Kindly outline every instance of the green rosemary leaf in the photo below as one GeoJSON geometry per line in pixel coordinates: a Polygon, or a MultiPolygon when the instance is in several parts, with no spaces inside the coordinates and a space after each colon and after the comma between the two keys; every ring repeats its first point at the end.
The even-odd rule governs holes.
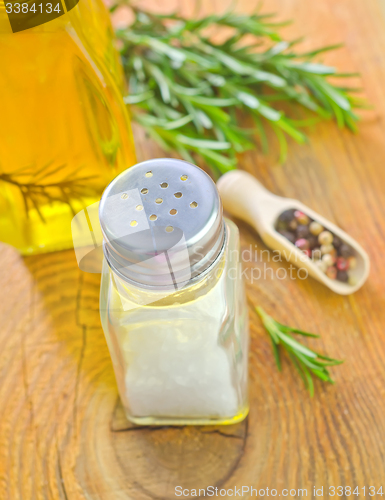
{"type": "Polygon", "coordinates": [[[287,85],[287,82],[281,77],[272,73],[260,70],[256,70],[251,74],[257,81],[270,83],[272,86],[277,87],[283,87],[287,85]]]}
{"type": "Polygon", "coordinates": [[[288,345],[293,349],[298,352],[304,354],[310,358],[315,358],[317,357],[316,353],[315,353],[298,342],[291,337],[287,334],[283,332],[279,332],[279,334],[278,335],[282,343],[288,345]]]}
{"type": "Polygon", "coordinates": [[[191,115],[187,115],[185,116],[173,121],[170,121],[163,125],[164,130],[174,130],[182,127],[187,124],[191,122],[193,118],[192,117],[191,115]]]}
{"type": "MultiPolygon", "coordinates": [[[[211,106],[200,103],[195,102],[197,108],[204,111],[208,116],[217,123],[220,122],[224,124],[234,122],[231,118],[230,114],[217,106],[211,106]]],[[[191,111],[192,113],[195,108],[189,100],[189,105],[193,107],[191,111]]],[[[186,101],[183,102],[186,103],[186,101]]]]}
{"type": "Polygon", "coordinates": [[[334,384],[334,380],[332,379],[331,378],[328,373],[323,372],[325,371],[313,369],[312,372],[315,375],[322,380],[328,382],[332,384],[334,384]]]}
{"type": "Polygon", "coordinates": [[[289,123],[286,119],[282,118],[278,123],[281,129],[294,139],[299,143],[303,143],[306,142],[306,136],[289,123]]]}
{"type": "Polygon", "coordinates": [[[317,364],[318,364],[320,368],[325,368],[333,366],[336,366],[343,363],[344,362],[339,360],[331,361],[327,361],[317,360],[317,364]]]}
{"type": "Polygon", "coordinates": [[[275,343],[275,344],[279,344],[280,342],[279,335],[279,331],[277,328],[275,320],[266,313],[262,308],[258,306],[256,310],[262,321],[266,329],[267,329],[275,343]]]}
{"type": "Polygon", "coordinates": [[[318,353],[317,352],[317,356],[321,359],[325,360],[334,364],[341,364],[345,362],[342,360],[337,360],[318,353]]]}
{"type": "Polygon", "coordinates": [[[194,163],[194,160],[186,148],[179,144],[175,144],[175,146],[174,146],[176,150],[180,155],[183,159],[191,163],[194,163]]]}
{"type": "Polygon", "coordinates": [[[151,37],[147,36],[140,37],[142,38],[137,38],[137,42],[147,45],[153,49],[157,52],[164,55],[177,62],[181,62],[185,61],[186,57],[183,51],[182,51],[167,44],[156,38],[151,37]]]}
{"type": "Polygon", "coordinates": [[[281,119],[282,113],[278,111],[277,111],[271,107],[270,107],[266,105],[260,104],[256,111],[257,112],[270,121],[276,122],[281,119]]]}
{"type": "MultiPolygon", "coordinates": [[[[234,134],[235,127],[242,128],[242,123],[255,122],[256,130],[252,133],[266,153],[268,144],[266,129],[270,127],[276,136],[279,144],[280,161],[284,162],[287,155],[287,136],[302,144],[306,138],[302,129],[314,120],[314,113],[321,119],[334,118],[339,125],[355,131],[357,118],[351,110],[364,104],[352,98],[353,90],[334,83],[338,78],[348,76],[316,61],[319,54],[339,47],[335,46],[323,47],[304,53],[295,50],[300,40],[283,41],[279,31],[283,23],[274,23],[271,16],[257,12],[247,15],[232,11],[195,18],[188,18],[176,13],[160,15],[132,6],[135,20],[130,27],[117,30],[117,36],[122,43],[121,53],[125,72],[130,86],[130,95],[125,98],[125,102],[132,105],[132,117],[148,130],[154,130],[153,137],[168,150],[203,158],[208,166],[216,173],[236,166],[234,152],[241,153],[250,147],[251,134],[234,134]],[[217,43],[206,34],[208,28],[232,28],[221,43],[217,43]],[[301,108],[311,115],[312,119],[294,120],[297,114],[295,107],[301,108]],[[208,141],[208,147],[197,147],[198,140],[208,141]],[[282,104],[288,100],[293,105],[284,112],[282,104]],[[146,120],[142,115],[154,116],[156,120],[146,120]],[[333,75],[333,84],[327,79],[333,75]],[[176,124],[168,123],[180,119],[176,124]]],[[[119,6],[126,3],[119,0],[119,6]]]]}
{"type": "Polygon", "coordinates": [[[344,114],[342,110],[340,109],[338,105],[335,104],[333,100],[330,99],[330,104],[337,121],[337,124],[339,128],[343,128],[345,124],[344,114]]]}
{"type": "MultiPolygon", "coordinates": [[[[253,75],[257,80],[259,72],[253,66],[246,64],[239,60],[234,57],[230,56],[221,50],[210,45],[209,44],[201,43],[203,50],[212,55],[216,58],[226,67],[236,74],[241,75],[253,75]]],[[[264,79],[262,77],[262,82],[264,79]]]]}
{"type": "MultiPolygon", "coordinates": [[[[205,125],[206,121],[204,116],[198,112],[201,111],[192,105],[194,104],[190,103],[187,99],[181,99],[181,103],[188,114],[192,116],[194,125],[195,125],[197,132],[202,136],[206,135],[205,134],[205,125]]],[[[227,119],[228,116],[225,112],[224,114],[227,119]]],[[[222,113],[221,109],[219,111],[222,113]]],[[[211,124],[211,119],[210,122],[211,124]]]]}
{"type": "Polygon", "coordinates": [[[148,102],[148,106],[153,112],[153,113],[159,116],[173,120],[176,120],[183,117],[184,113],[180,112],[173,108],[164,104],[161,100],[157,99],[152,99],[148,102]]]}
{"type": "Polygon", "coordinates": [[[348,100],[343,93],[339,91],[326,81],[318,77],[317,81],[317,85],[324,93],[327,96],[334,101],[337,106],[344,110],[351,110],[350,104],[348,100]]]}
{"type": "Polygon", "coordinates": [[[260,105],[260,101],[252,94],[242,91],[240,91],[235,94],[237,99],[247,106],[248,107],[252,109],[257,109],[260,105]]]}
{"type": "Polygon", "coordinates": [[[311,396],[314,394],[314,385],[312,379],[312,374],[323,381],[334,383],[328,371],[327,367],[339,364],[343,362],[320,354],[309,349],[293,339],[289,333],[297,333],[308,336],[314,337],[316,335],[286,326],[276,321],[270,316],[260,307],[256,307],[256,310],[261,319],[264,326],[270,337],[273,347],[274,358],[279,360],[279,356],[278,345],[280,344],[282,349],[285,349],[295,368],[298,372],[304,382],[305,386],[309,391],[311,396]]]}
{"type": "Polygon", "coordinates": [[[147,132],[148,132],[150,136],[152,136],[159,146],[165,150],[163,151],[172,151],[173,147],[177,144],[181,144],[173,136],[169,137],[164,129],[158,127],[157,129],[153,128],[147,128],[147,132]]]}
{"type": "Polygon", "coordinates": [[[308,385],[306,377],[305,377],[302,368],[301,370],[301,365],[295,355],[289,350],[288,353],[288,355],[291,360],[293,364],[293,365],[299,374],[307,390],[308,386],[308,385]]]}
{"type": "Polygon", "coordinates": [[[335,50],[343,47],[343,45],[341,44],[335,44],[327,46],[318,49],[301,54],[301,57],[312,58],[322,53],[329,51],[335,50]]]}
{"type": "Polygon", "coordinates": [[[277,345],[272,337],[270,336],[271,343],[272,345],[273,353],[278,370],[281,371],[282,369],[281,363],[278,350],[277,345]]]}
{"type": "Polygon", "coordinates": [[[158,67],[151,63],[147,63],[146,65],[151,75],[152,75],[159,87],[162,98],[165,103],[171,103],[171,95],[169,86],[167,80],[162,72],[158,67]]]}
{"type": "Polygon", "coordinates": [[[208,106],[219,107],[221,108],[235,105],[238,102],[234,99],[230,98],[217,98],[213,97],[213,98],[201,96],[202,97],[194,96],[189,98],[189,101],[194,103],[203,105],[208,106]]]}
{"type": "Polygon", "coordinates": [[[231,143],[229,142],[200,139],[196,139],[191,137],[186,136],[182,134],[178,134],[176,139],[183,144],[191,146],[195,148],[200,148],[214,150],[225,150],[231,148],[231,143]]]}
{"type": "Polygon", "coordinates": [[[220,172],[223,173],[236,168],[236,160],[227,157],[211,150],[203,149],[205,150],[200,151],[200,154],[207,159],[211,160],[216,167],[219,168],[220,172]]]}
{"type": "Polygon", "coordinates": [[[249,140],[245,136],[245,135],[234,130],[229,128],[228,130],[227,128],[226,135],[227,139],[231,142],[232,146],[237,153],[241,153],[247,150],[253,149],[254,147],[254,143],[249,140]]]}
{"type": "Polygon", "coordinates": [[[264,52],[261,57],[263,61],[263,59],[268,59],[282,53],[283,52],[289,47],[289,43],[285,41],[280,41],[280,42],[274,45],[269,49],[264,52]]]}
{"type": "Polygon", "coordinates": [[[325,119],[326,119],[330,116],[329,112],[322,108],[308,95],[304,92],[302,92],[295,97],[298,103],[302,105],[311,111],[313,111],[325,119]]]}
{"type": "Polygon", "coordinates": [[[188,87],[179,85],[174,82],[170,82],[170,86],[175,93],[175,94],[185,96],[197,96],[197,99],[199,99],[199,96],[202,92],[202,88],[200,88],[188,87]]]}
{"type": "Polygon", "coordinates": [[[217,74],[209,73],[205,73],[205,77],[212,86],[213,88],[217,87],[221,87],[225,85],[226,81],[226,79],[222,76],[217,74]]]}
{"type": "Polygon", "coordinates": [[[301,335],[315,338],[319,338],[319,335],[311,333],[295,328],[290,327],[282,324],[276,321],[277,326],[278,324],[279,329],[285,333],[296,333],[301,335]]]}
{"type": "Polygon", "coordinates": [[[308,73],[312,73],[320,75],[333,75],[336,71],[334,67],[325,66],[321,64],[319,64],[304,62],[288,61],[287,65],[291,67],[308,73]]]}
{"type": "Polygon", "coordinates": [[[147,91],[136,95],[132,94],[128,96],[124,97],[124,102],[127,104],[136,104],[144,101],[149,99],[155,95],[152,91],[147,91]]]}
{"type": "Polygon", "coordinates": [[[286,161],[288,149],[287,141],[285,136],[281,129],[274,123],[270,123],[271,126],[275,132],[275,134],[278,140],[279,146],[280,155],[279,159],[282,164],[286,161]]]}
{"type": "Polygon", "coordinates": [[[335,75],[333,76],[344,78],[359,77],[360,75],[360,73],[354,72],[350,73],[335,73],[335,75]]]}
{"type": "Polygon", "coordinates": [[[255,114],[254,114],[253,118],[256,125],[259,137],[261,142],[262,151],[265,155],[268,151],[268,140],[266,132],[263,126],[261,118],[255,114]]]}
{"type": "Polygon", "coordinates": [[[308,359],[308,357],[304,355],[297,351],[293,351],[293,354],[304,364],[310,369],[313,370],[319,370],[323,368],[322,366],[320,367],[316,360],[317,359],[308,359]]]}
{"type": "Polygon", "coordinates": [[[356,119],[354,113],[349,112],[345,114],[345,123],[348,128],[353,132],[356,132],[357,130],[356,119]]]}
{"type": "Polygon", "coordinates": [[[187,62],[188,61],[198,64],[202,69],[216,70],[220,68],[220,66],[216,60],[211,58],[206,57],[191,50],[185,48],[179,49],[185,57],[187,62]]]}
{"type": "Polygon", "coordinates": [[[198,120],[201,125],[203,129],[210,129],[213,127],[213,123],[212,122],[208,115],[201,109],[198,109],[195,114],[196,119],[198,120]]]}
{"type": "Polygon", "coordinates": [[[315,396],[314,395],[314,384],[310,373],[307,367],[303,364],[301,364],[301,367],[305,377],[307,384],[307,388],[309,391],[311,397],[315,396]]]}

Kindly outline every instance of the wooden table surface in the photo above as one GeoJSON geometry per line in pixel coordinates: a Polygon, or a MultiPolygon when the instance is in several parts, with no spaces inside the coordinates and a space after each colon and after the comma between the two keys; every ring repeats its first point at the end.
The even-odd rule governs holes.
{"type": "MultiPolygon", "coordinates": [[[[191,488],[249,486],[281,490],[307,488],[307,498],[313,497],[313,486],[323,487],[326,498],[329,486],[385,487],[385,267],[382,260],[385,253],[384,191],[385,187],[385,0],[324,0],[320,2],[305,0],[266,0],[264,8],[296,22],[284,31],[289,36],[306,35],[305,48],[344,41],[346,47],[324,59],[345,71],[361,71],[361,84],[374,109],[364,115],[358,136],[341,130],[330,122],[309,129],[309,142],[305,145],[290,144],[288,161],[281,167],[274,153],[268,159],[253,151],[241,158],[240,167],[254,173],[274,193],[297,198],[345,229],[367,249],[373,266],[367,284],[353,296],[337,296],[313,280],[284,280],[270,277],[247,283],[251,332],[250,376],[251,406],[248,420],[235,426],[218,428],[208,427],[161,428],[131,427],[123,417],[109,354],[100,324],[98,310],[99,276],[79,272],[72,251],[22,258],[10,247],[1,246],[0,297],[0,500],[63,499],[143,500],[175,498],[175,485],[191,488]],[[316,394],[312,400],[288,362],[284,360],[282,373],[277,373],[269,341],[255,313],[253,305],[261,305],[279,321],[322,334],[320,339],[308,344],[347,362],[332,370],[336,385],[316,384],[316,394]]],[[[138,160],[163,155],[136,129],[138,160]]],[[[257,234],[245,224],[239,223],[243,248],[257,245],[260,251],[265,248],[257,234]]],[[[244,262],[249,269],[266,265],[275,271],[283,264],[272,262],[266,253],[258,262],[244,262]]],[[[220,10],[227,4],[223,1],[205,0],[205,8],[220,10]]],[[[158,9],[176,5],[169,1],[146,3],[158,9]]],[[[253,2],[239,0],[239,10],[250,11],[253,2]]],[[[183,0],[182,8],[191,9],[193,1],[183,0]]]]}

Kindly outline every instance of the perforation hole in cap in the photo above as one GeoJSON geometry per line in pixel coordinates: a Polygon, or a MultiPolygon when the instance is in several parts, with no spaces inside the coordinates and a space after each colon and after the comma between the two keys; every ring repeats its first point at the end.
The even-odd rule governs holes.
{"type": "Polygon", "coordinates": [[[174,192],[174,196],[177,198],[180,198],[184,195],[180,192],[176,192],[175,194],[174,192]]]}
{"type": "Polygon", "coordinates": [[[146,188],[142,188],[141,191],[142,194],[147,194],[148,193],[148,189],[146,188]]]}
{"type": "Polygon", "coordinates": [[[136,210],[138,211],[142,211],[143,209],[143,205],[139,204],[136,206],[136,210]]]}
{"type": "Polygon", "coordinates": [[[180,178],[182,181],[186,181],[188,178],[189,177],[185,174],[180,177],[180,178]]]}
{"type": "Polygon", "coordinates": [[[171,214],[169,215],[176,215],[177,214],[177,210],[175,209],[171,209],[169,213],[171,214]]]}
{"type": "Polygon", "coordinates": [[[152,177],[153,175],[152,171],[147,171],[149,172],[146,172],[145,176],[148,178],[152,177]]]}
{"type": "Polygon", "coordinates": [[[198,203],[194,201],[190,203],[190,207],[192,208],[196,208],[198,205],[198,203]]]}
{"type": "Polygon", "coordinates": [[[155,203],[160,204],[164,201],[163,200],[162,198],[156,198],[155,203]]]}
{"type": "Polygon", "coordinates": [[[168,187],[168,183],[166,182],[162,182],[160,185],[160,187],[164,189],[168,187]]]}
{"type": "Polygon", "coordinates": [[[121,196],[121,199],[128,199],[129,195],[127,193],[123,193],[121,196]]]}
{"type": "Polygon", "coordinates": [[[136,220],[132,220],[130,223],[130,226],[134,227],[138,225],[138,222],[136,220]]]}
{"type": "Polygon", "coordinates": [[[168,226],[165,228],[166,232],[170,232],[169,233],[173,231],[174,230],[173,226],[168,226]]]}
{"type": "Polygon", "coordinates": [[[158,220],[156,219],[158,218],[156,214],[152,214],[153,215],[150,215],[149,219],[152,221],[158,220]]]}

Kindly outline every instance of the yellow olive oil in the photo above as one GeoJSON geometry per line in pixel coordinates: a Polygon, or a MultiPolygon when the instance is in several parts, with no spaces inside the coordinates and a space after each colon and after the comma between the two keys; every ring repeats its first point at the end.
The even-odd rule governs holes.
{"type": "Polygon", "coordinates": [[[23,254],[60,250],[72,246],[71,221],[76,212],[99,199],[103,188],[121,171],[135,163],[134,145],[128,116],[122,97],[124,83],[118,55],[114,47],[113,33],[107,10],[99,0],[82,0],[70,11],[40,26],[13,33],[6,12],[6,4],[0,2],[0,240],[15,247],[23,254]]]}

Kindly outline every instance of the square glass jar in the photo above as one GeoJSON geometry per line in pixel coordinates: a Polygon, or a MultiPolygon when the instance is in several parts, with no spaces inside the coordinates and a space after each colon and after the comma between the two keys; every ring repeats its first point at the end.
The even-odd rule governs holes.
{"type": "Polygon", "coordinates": [[[221,253],[205,272],[192,279],[185,287],[166,293],[143,287],[124,279],[104,260],[100,296],[100,308],[102,324],[112,359],[120,395],[127,417],[132,423],[146,425],[231,424],[243,420],[248,412],[248,345],[249,339],[247,310],[240,258],[239,233],[235,223],[225,219],[225,237],[221,253]]]}

